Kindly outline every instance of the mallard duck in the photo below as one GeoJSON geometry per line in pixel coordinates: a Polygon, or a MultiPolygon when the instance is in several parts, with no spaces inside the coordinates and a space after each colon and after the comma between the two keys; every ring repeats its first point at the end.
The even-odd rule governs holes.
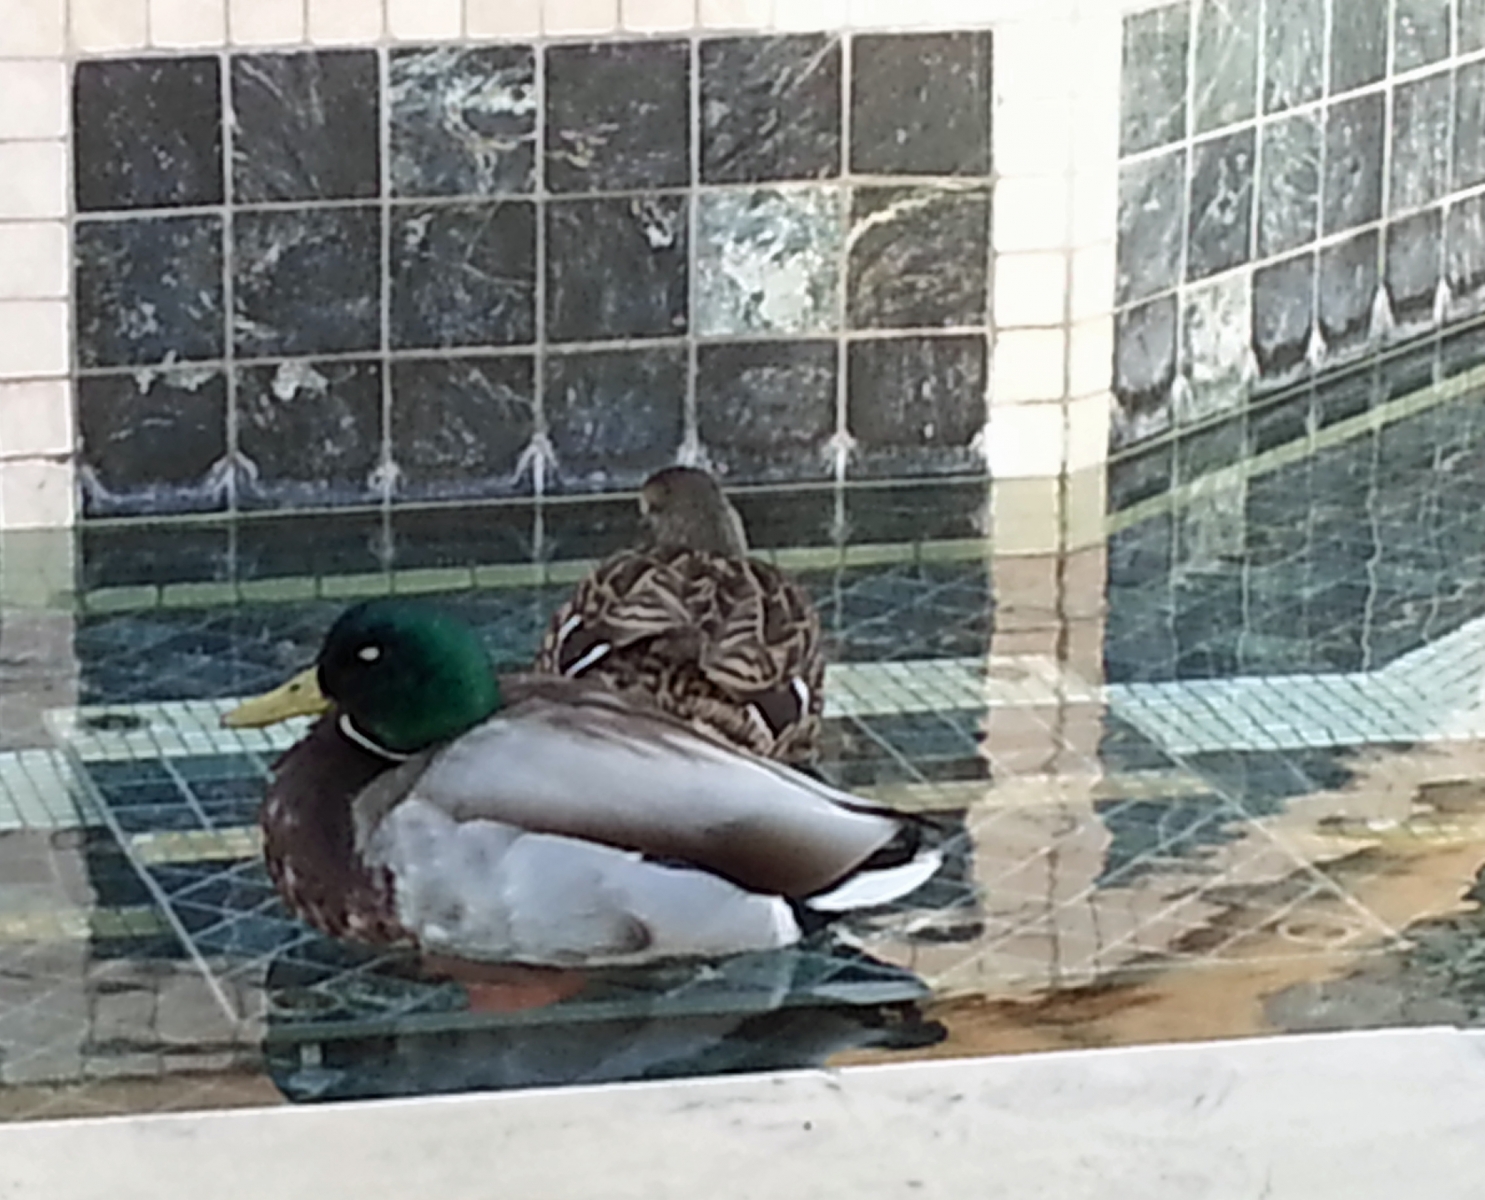
{"type": "Polygon", "coordinates": [[[640,508],[647,531],[646,544],[612,555],[583,580],[552,619],[536,658],[536,670],[570,678],[598,680],[622,692],[644,694],[666,711],[762,756],[798,765],[810,764],[817,754],[823,704],[824,664],[819,616],[806,591],[774,566],[750,557],[743,520],[710,473],[691,467],[670,467],[651,476],[640,491],[640,508]]]}
{"type": "Polygon", "coordinates": [[[788,946],[819,921],[908,894],[932,875],[940,859],[921,836],[921,820],[892,812],[735,746],[641,700],[588,680],[532,675],[496,676],[480,639],[465,623],[423,602],[388,597],[357,604],[333,623],[314,666],[255,704],[254,723],[318,713],[307,735],[278,760],[261,811],[267,867],[288,907],[324,933],[370,944],[409,945],[447,960],[571,968],[645,964],[668,959],[705,958],[788,946]]]}

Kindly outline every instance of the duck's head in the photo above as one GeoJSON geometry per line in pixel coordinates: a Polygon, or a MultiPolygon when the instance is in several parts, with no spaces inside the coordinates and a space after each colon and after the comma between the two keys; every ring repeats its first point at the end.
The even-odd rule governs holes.
{"type": "Polygon", "coordinates": [[[673,465],[651,475],[640,490],[639,504],[642,518],[653,542],[661,546],[678,546],[742,558],[749,552],[745,527],[738,512],[726,497],[716,479],[703,469],[673,465]]]}
{"type": "Polygon", "coordinates": [[[458,736],[493,714],[502,704],[500,689],[484,646],[468,624],[426,603],[402,598],[383,598],[360,603],[346,611],[330,628],[314,666],[268,694],[245,701],[222,719],[230,727],[258,727],[302,715],[319,715],[334,708],[355,734],[392,753],[411,753],[458,736]]]}

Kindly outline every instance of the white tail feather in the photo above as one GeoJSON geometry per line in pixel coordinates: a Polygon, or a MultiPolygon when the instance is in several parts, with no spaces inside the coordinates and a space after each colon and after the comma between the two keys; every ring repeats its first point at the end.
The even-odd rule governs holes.
{"type": "Polygon", "coordinates": [[[936,850],[922,852],[904,865],[862,872],[852,876],[828,892],[810,898],[806,903],[807,908],[824,913],[836,913],[879,906],[907,895],[928,881],[939,869],[943,861],[942,853],[936,850]]]}

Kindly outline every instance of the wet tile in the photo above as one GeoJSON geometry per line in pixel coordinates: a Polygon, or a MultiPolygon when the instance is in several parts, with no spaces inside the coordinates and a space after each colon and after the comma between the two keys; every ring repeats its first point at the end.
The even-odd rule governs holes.
{"type": "Polygon", "coordinates": [[[1459,67],[1456,78],[1453,187],[1458,189],[1485,182],[1485,61],[1459,67]]]}
{"type": "MultiPolygon", "coordinates": [[[[896,484],[883,486],[853,485],[846,495],[847,544],[874,544],[974,538],[983,534],[988,519],[989,487],[984,479],[965,482],[944,482],[904,488],[896,484]]],[[[833,524],[834,506],[832,497],[829,512],[821,514],[824,529],[833,524]]],[[[751,517],[744,511],[750,532],[754,527],[751,517]]]]}
{"type": "Polygon", "coordinates": [[[227,415],[226,379],[220,369],[213,367],[86,377],[76,381],[84,516],[214,511],[226,507],[227,489],[210,476],[226,455],[227,415]]]}
{"type": "Polygon", "coordinates": [[[841,41],[836,35],[814,35],[707,39],[699,44],[701,179],[707,183],[747,183],[834,178],[841,170],[841,41]]]}
{"type": "Polygon", "coordinates": [[[237,203],[276,201],[374,198],[378,194],[380,171],[377,97],[380,87],[376,52],[359,50],[237,56],[232,60],[233,148],[233,195],[237,203]]]}
{"type": "Polygon", "coordinates": [[[1170,492],[1173,481],[1173,445],[1166,443],[1109,463],[1108,471],[1108,509],[1111,513],[1121,511],[1141,502],[1170,492]]]}
{"type": "Polygon", "coordinates": [[[391,210],[391,344],[396,349],[529,344],[535,337],[536,218],[534,205],[525,201],[396,206],[391,210]]]}
{"type": "Polygon", "coordinates": [[[1457,28],[1458,34],[1458,52],[1463,55],[1485,48],[1485,0],[1458,0],[1457,28]]]}
{"type": "Polygon", "coordinates": [[[79,211],[217,204],[224,198],[220,61],[214,57],[182,57],[170,59],[91,60],[77,64],[73,86],[73,146],[76,203],[79,211]]]}
{"type": "Polygon", "coordinates": [[[1121,80],[1121,154],[1128,155],[1179,140],[1186,134],[1187,77],[1191,19],[1189,5],[1183,2],[1124,17],[1121,80]]]}
{"type": "Polygon", "coordinates": [[[220,358],[224,352],[225,331],[222,220],[214,215],[111,221],[79,221],[74,230],[75,310],[78,361],[84,368],[161,362],[169,356],[185,360],[220,358]]]}
{"type": "Polygon", "coordinates": [[[832,483],[810,487],[791,488],[786,492],[767,490],[735,494],[731,499],[744,520],[750,546],[756,549],[791,547],[816,547],[836,544],[836,489],[832,483]]]}
{"type": "Polygon", "coordinates": [[[1327,235],[1378,219],[1381,213],[1384,96],[1370,94],[1332,105],[1326,113],[1326,164],[1322,217],[1324,231],[1327,235]]]}
{"type": "Polygon", "coordinates": [[[392,195],[408,197],[524,194],[534,191],[537,100],[534,51],[529,46],[495,45],[491,46],[393,49],[390,54],[387,99],[390,128],[389,170],[392,195]]]}
{"type": "Polygon", "coordinates": [[[1177,369],[1177,300],[1169,295],[1117,314],[1115,325],[1115,405],[1110,432],[1110,451],[1123,450],[1166,432],[1173,423],[1172,387],[1177,369]]]}
{"type": "Polygon", "coordinates": [[[699,350],[696,395],[698,432],[709,459],[729,482],[790,481],[831,478],[834,472],[828,446],[837,429],[837,348],[834,342],[811,342],[704,345],[699,350]]]}
{"type": "Polygon", "coordinates": [[[1393,214],[1424,206],[1441,197],[1448,188],[1449,170],[1451,99],[1451,79],[1447,71],[1396,87],[1393,100],[1389,208],[1393,214]]]}
{"type": "Polygon", "coordinates": [[[1394,321],[1399,327],[1432,325],[1435,299],[1441,275],[1443,234],[1441,210],[1434,208],[1388,224],[1386,231],[1385,262],[1385,280],[1394,321]]]}
{"type": "Polygon", "coordinates": [[[80,537],[80,575],[84,590],[145,585],[161,586],[169,583],[222,581],[231,578],[232,560],[229,531],[221,526],[206,526],[135,523],[111,528],[83,525],[80,537]]]}
{"type": "Polygon", "coordinates": [[[559,491],[586,491],[636,489],[650,473],[674,461],[684,435],[688,353],[683,346],[551,355],[546,360],[544,386],[544,419],[555,459],[554,472],[559,491]]]}
{"type": "Polygon", "coordinates": [[[1317,383],[1313,400],[1315,429],[1322,429],[1337,422],[1355,417],[1369,410],[1380,398],[1378,377],[1370,366],[1363,370],[1346,373],[1338,377],[1317,383]]]}
{"type": "Polygon", "coordinates": [[[570,502],[546,506],[543,510],[543,543],[540,557],[542,561],[554,561],[601,558],[633,545],[642,534],[636,506],[631,496],[580,498],[570,502]]]}
{"type": "Polygon", "coordinates": [[[1318,234],[1322,137],[1319,114],[1304,112],[1262,126],[1262,149],[1258,196],[1257,255],[1262,258],[1281,254],[1312,242],[1318,234]]]}
{"type": "Polygon", "coordinates": [[[684,200],[672,195],[551,202],[546,210],[546,284],[547,336],[554,341],[585,341],[615,338],[676,335],[686,333],[688,305],[686,207],[684,200]]]}
{"type": "Polygon", "coordinates": [[[239,368],[237,392],[238,448],[248,466],[237,495],[240,508],[322,507],[371,502],[382,494],[374,478],[382,447],[382,370],[378,363],[347,361],[298,362],[239,368]]]}
{"type": "Polygon", "coordinates": [[[986,423],[987,351],[983,336],[888,339],[853,342],[848,349],[847,427],[856,444],[850,467],[852,475],[877,477],[984,472],[984,453],[973,445],[986,423]]]}
{"type": "Polygon", "coordinates": [[[1122,305],[1172,287],[1179,281],[1182,263],[1182,242],[1185,226],[1185,151],[1176,151],[1120,167],[1116,303],[1122,305]]]}
{"type": "Polygon", "coordinates": [[[1192,175],[1188,233],[1186,280],[1201,279],[1248,261],[1251,255],[1252,208],[1254,188],[1255,130],[1249,129],[1194,146],[1192,153],[1192,175]]]}
{"type": "Polygon", "coordinates": [[[1315,257],[1307,252],[1260,268],[1253,275],[1253,345],[1261,375],[1267,378],[1282,378],[1304,365],[1315,317],[1315,257]]]}
{"type": "Polygon", "coordinates": [[[1371,316],[1378,288],[1378,236],[1376,230],[1369,230],[1350,239],[1324,248],[1320,254],[1318,293],[1318,314],[1319,328],[1327,349],[1332,354],[1365,345],[1370,335],[1371,316]]]}
{"type": "Polygon", "coordinates": [[[1178,483],[1185,484],[1240,461],[1248,453],[1246,416],[1239,414],[1218,423],[1182,436],[1175,448],[1175,470],[1178,483]]]}
{"type": "Polygon", "coordinates": [[[1254,115],[1257,85],[1260,0],[1198,0],[1196,7],[1196,48],[1193,81],[1192,112],[1197,133],[1210,131],[1254,115]]]}
{"type": "Polygon", "coordinates": [[[517,469],[535,430],[534,370],[531,358],[520,355],[395,362],[392,367],[391,456],[396,468],[396,495],[403,499],[448,499],[523,494],[530,491],[530,477],[517,469]]]}
{"type": "Polygon", "coordinates": [[[1393,55],[1393,71],[1400,72],[1414,69],[1447,57],[1450,51],[1451,29],[1451,0],[1395,0],[1393,55]]]}
{"type": "Polygon", "coordinates": [[[1183,297],[1184,305],[1180,367],[1186,385],[1177,396],[1176,424],[1188,425],[1241,406],[1248,399],[1249,360],[1251,356],[1251,281],[1245,273],[1232,273],[1205,286],[1188,289],[1183,297]]]}
{"type": "Polygon", "coordinates": [[[641,42],[603,42],[551,46],[546,50],[545,119],[546,186],[553,192],[595,192],[683,186],[689,181],[689,45],[681,40],[641,42]]]}
{"type": "Polygon", "coordinates": [[[1447,282],[1457,303],[1485,296],[1485,196],[1476,196],[1453,204],[1448,213],[1445,238],[1445,267],[1447,282]]]}
{"type": "Polygon", "coordinates": [[[990,173],[991,36],[988,30],[939,34],[859,35],[852,40],[850,162],[852,171],[863,174],[984,176],[990,173]]]}
{"type": "Polygon", "coordinates": [[[1248,421],[1251,454],[1260,454],[1308,437],[1312,399],[1311,393],[1306,390],[1285,399],[1279,400],[1249,414],[1248,421]]]}
{"type": "Polygon", "coordinates": [[[375,349],[380,341],[380,210],[374,206],[237,213],[233,228],[234,343],[238,356],[307,355],[375,349]]]}
{"type": "Polygon", "coordinates": [[[1387,0],[1354,0],[1346,4],[1344,19],[1333,20],[1331,31],[1329,92],[1334,95],[1380,80],[1385,75],[1389,8],[1387,0]]]}
{"type": "Polygon", "coordinates": [[[989,192],[930,189],[856,188],[852,200],[848,292],[849,321],[852,328],[926,328],[983,324],[986,318],[989,247],[989,192]]]}
{"type": "Polygon", "coordinates": [[[525,563],[534,561],[535,510],[533,505],[500,503],[472,512],[467,505],[392,509],[391,517],[395,567],[402,569],[432,569],[501,563],[525,563]]]}
{"type": "Polygon", "coordinates": [[[328,577],[345,574],[370,574],[388,569],[388,537],[384,512],[298,513],[239,522],[236,531],[236,577],[241,580],[295,577],[328,577]]]}
{"type": "Polygon", "coordinates": [[[841,252],[844,243],[842,190],[831,187],[782,191],[770,189],[730,189],[703,193],[697,201],[696,295],[693,308],[697,334],[705,336],[775,333],[802,334],[834,330],[839,322],[839,284],[841,252]]]}
{"type": "Polygon", "coordinates": [[[1324,90],[1325,27],[1326,23],[1325,0],[1286,0],[1281,4],[1265,5],[1263,54],[1264,70],[1264,112],[1274,113],[1317,99],[1324,90]]]}

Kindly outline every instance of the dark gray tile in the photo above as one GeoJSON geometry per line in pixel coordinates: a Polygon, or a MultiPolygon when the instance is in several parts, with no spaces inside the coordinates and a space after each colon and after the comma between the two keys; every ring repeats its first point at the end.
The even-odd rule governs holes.
{"type": "Polygon", "coordinates": [[[1449,55],[1451,36],[1451,0],[1395,0],[1395,10],[1393,68],[1395,72],[1411,70],[1445,58],[1449,55]]]}
{"type": "Polygon", "coordinates": [[[225,345],[223,238],[221,218],[212,216],[142,218],[128,221],[79,221],[74,230],[75,312],[78,363],[85,368],[162,362],[168,357],[184,360],[221,358],[225,345]]]}
{"type": "Polygon", "coordinates": [[[1485,48],[1485,0],[1458,0],[1458,50],[1460,54],[1465,54],[1485,48]]]}
{"type": "Polygon", "coordinates": [[[233,155],[233,195],[238,203],[302,200],[375,198],[380,186],[378,113],[379,77],[375,50],[241,55],[232,59],[233,155]]]}
{"type": "Polygon", "coordinates": [[[1240,414],[1217,423],[1184,435],[1179,439],[1175,449],[1175,475],[1178,483],[1186,484],[1238,462],[1247,455],[1246,415],[1240,414]]]}
{"type": "Polygon", "coordinates": [[[1266,378],[1283,379],[1302,367],[1306,361],[1314,320],[1315,284],[1315,259],[1313,253],[1305,253],[1259,268],[1253,276],[1253,327],[1254,349],[1260,372],[1266,378]]]}
{"type": "Polygon", "coordinates": [[[552,355],[545,360],[544,419],[554,454],[557,491],[609,491],[637,488],[650,473],[674,461],[684,435],[684,416],[687,380],[687,353],[683,346],[663,346],[638,349],[552,355]]]}
{"type": "Polygon", "coordinates": [[[1433,322],[1434,304],[1442,267],[1442,211],[1436,207],[1391,223],[1386,228],[1385,279],[1394,321],[1401,328],[1430,326],[1433,322]]]}
{"type": "Polygon", "coordinates": [[[850,469],[855,476],[892,477],[984,472],[984,456],[971,445],[984,426],[988,361],[986,341],[981,335],[868,340],[851,343],[848,351],[847,426],[856,443],[850,469]]]}
{"type": "Polygon", "coordinates": [[[1264,109],[1271,114],[1317,99],[1324,90],[1325,0],[1272,0],[1264,6],[1264,109]]]}
{"type": "Polygon", "coordinates": [[[1250,453],[1257,455],[1300,440],[1309,435],[1313,396],[1307,389],[1293,396],[1280,400],[1248,415],[1250,453]]]}
{"type": "Polygon", "coordinates": [[[858,35],[852,41],[850,162],[852,171],[864,174],[985,176],[990,173],[991,36],[988,30],[938,34],[858,35]]]}
{"type": "Polygon", "coordinates": [[[632,337],[680,335],[686,333],[688,304],[686,204],[683,197],[659,196],[558,201],[546,205],[546,334],[552,341],[585,341],[632,337]]]}
{"type": "Polygon", "coordinates": [[[990,203],[988,190],[963,191],[919,188],[856,188],[853,193],[847,291],[849,319],[852,328],[923,328],[978,325],[986,320],[990,203]]]}
{"type": "Polygon", "coordinates": [[[837,393],[837,348],[833,342],[807,342],[704,345],[699,349],[696,400],[698,431],[710,462],[731,482],[794,481],[834,477],[828,446],[836,431],[837,393]]]}
{"type": "Polygon", "coordinates": [[[80,476],[84,516],[139,515],[222,510],[228,499],[224,472],[212,472],[225,458],[227,442],[227,394],[225,377],[218,367],[203,367],[80,378],[76,385],[81,461],[80,476]]]}
{"type": "Polygon", "coordinates": [[[425,206],[394,206],[391,212],[391,344],[395,349],[529,344],[535,336],[535,207],[524,200],[425,206]]]}
{"type": "Polygon", "coordinates": [[[1175,420],[1178,425],[1188,425],[1243,406],[1248,401],[1251,353],[1251,280],[1245,272],[1233,272],[1211,283],[1182,290],[1182,335],[1177,368],[1185,383],[1175,394],[1175,420]]]}
{"type": "Polygon", "coordinates": [[[1319,114],[1304,112],[1263,125],[1258,204],[1257,253],[1261,259],[1281,254],[1312,242],[1318,234],[1322,137],[1319,114]]]}
{"type": "Polygon", "coordinates": [[[1196,0],[1196,49],[1193,80],[1192,112],[1196,133],[1207,132],[1253,116],[1256,106],[1260,0],[1196,0]]]}
{"type": "Polygon", "coordinates": [[[1174,286],[1180,280],[1185,219],[1185,151],[1177,150],[1156,157],[1122,165],[1119,180],[1116,302],[1122,305],[1174,286]]]}
{"type": "Polygon", "coordinates": [[[396,468],[396,495],[400,498],[423,500],[486,497],[529,492],[531,474],[519,472],[520,459],[535,432],[534,368],[532,359],[524,354],[395,362],[392,367],[391,456],[396,468]]]}
{"type": "Polygon", "coordinates": [[[1336,0],[1331,32],[1330,93],[1334,95],[1380,80],[1385,74],[1388,37],[1389,0],[1336,0]]]}
{"type": "Polygon", "coordinates": [[[546,187],[553,192],[595,192],[683,186],[689,181],[690,46],[682,40],[627,42],[599,42],[551,46],[546,49],[545,118],[546,187]]]}
{"type": "Polygon", "coordinates": [[[1424,206],[1441,197],[1448,188],[1451,129],[1451,77],[1446,71],[1395,87],[1393,102],[1389,208],[1393,214],[1424,206]]]}
{"type": "Polygon", "coordinates": [[[1459,189],[1485,182],[1485,60],[1458,68],[1456,78],[1455,119],[1453,187],[1459,189]]]}
{"type": "Polygon", "coordinates": [[[1333,355],[1366,346],[1370,333],[1371,317],[1377,294],[1379,240],[1376,230],[1369,230],[1349,239],[1323,248],[1320,254],[1317,309],[1319,328],[1328,352],[1333,355]]]}
{"type": "Polygon", "coordinates": [[[400,506],[391,509],[390,518],[395,567],[409,569],[438,569],[497,563],[527,563],[535,561],[535,508],[533,504],[491,504],[478,513],[478,521],[471,521],[467,505],[438,505],[430,507],[400,506]]]}
{"type": "Polygon", "coordinates": [[[1192,174],[1186,270],[1187,281],[1201,279],[1248,261],[1251,256],[1252,211],[1255,167],[1255,130],[1251,128],[1195,145],[1192,150],[1192,174]]]}
{"type": "Polygon", "coordinates": [[[234,343],[238,356],[311,355],[375,349],[380,342],[380,210],[372,205],[343,208],[238,212],[233,223],[234,343]]]}
{"type": "Polygon", "coordinates": [[[530,46],[497,45],[472,47],[401,48],[390,51],[387,100],[390,130],[389,170],[392,193],[399,196],[478,196],[532,192],[535,184],[535,136],[537,105],[534,52],[530,46]]]}
{"type": "Polygon", "coordinates": [[[1380,398],[1378,378],[1374,368],[1368,367],[1362,370],[1347,372],[1337,377],[1317,384],[1314,397],[1314,422],[1317,430],[1364,413],[1376,404],[1380,398]]]}
{"type": "Polygon", "coordinates": [[[1110,512],[1120,512],[1140,502],[1168,493],[1172,488],[1174,468],[1174,447],[1169,442],[1109,463],[1107,470],[1107,507],[1110,512]]]}
{"type": "MultiPolygon", "coordinates": [[[[80,551],[79,576],[85,590],[113,586],[156,585],[175,582],[219,581],[232,578],[232,558],[229,531],[215,524],[189,525],[174,523],[135,523],[110,528],[84,524],[79,535],[80,551]]],[[[85,657],[81,664],[86,672],[89,665],[85,657]]]]}
{"type": "Polygon", "coordinates": [[[1384,140],[1384,96],[1373,93],[1331,105],[1326,114],[1326,165],[1322,209],[1323,231],[1330,234],[1378,219],[1381,214],[1383,148],[1384,140]]]}
{"type": "Polygon", "coordinates": [[[758,182],[834,178],[841,170],[841,42],[835,35],[724,38],[703,40],[699,50],[701,177],[707,183],[758,182]]]}
{"type": "Polygon", "coordinates": [[[1169,295],[1117,314],[1115,323],[1114,410],[1110,431],[1110,451],[1119,451],[1139,444],[1168,431],[1173,423],[1173,392],[1177,363],[1177,300],[1169,295]]]}
{"type": "Polygon", "coordinates": [[[307,361],[238,368],[236,402],[238,449],[246,468],[238,489],[238,507],[255,509],[363,504],[380,498],[385,488],[377,478],[382,446],[382,390],[380,365],[371,361],[307,361]]]}
{"type": "Polygon", "coordinates": [[[233,531],[235,546],[235,575],[238,580],[373,573],[386,570],[389,564],[389,538],[383,511],[353,512],[342,511],[329,513],[297,513],[259,517],[238,523],[233,531]]]}
{"type": "Polygon", "coordinates": [[[1445,271],[1451,294],[1457,304],[1472,305],[1485,299],[1485,194],[1454,203],[1448,212],[1445,240],[1445,271]]]}
{"type": "Polygon", "coordinates": [[[92,60],[77,63],[73,83],[73,152],[76,205],[80,211],[215,204],[223,200],[222,111],[219,60],[215,57],[184,57],[167,59],[92,60]]]}
{"type": "Polygon", "coordinates": [[[1185,136],[1191,7],[1181,2],[1125,17],[1123,23],[1121,82],[1121,154],[1128,155],[1173,142],[1185,136]]]}

